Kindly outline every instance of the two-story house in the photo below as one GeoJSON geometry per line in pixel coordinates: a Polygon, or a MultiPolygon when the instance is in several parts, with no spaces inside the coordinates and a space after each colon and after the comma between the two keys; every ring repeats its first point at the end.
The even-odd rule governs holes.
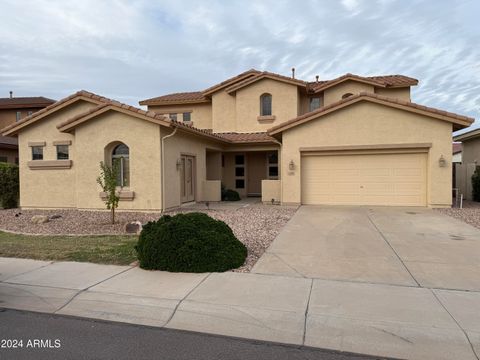
{"type": "Polygon", "coordinates": [[[461,160],[459,164],[456,164],[455,170],[456,186],[458,188],[459,194],[462,194],[464,199],[469,200],[473,200],[472,185],[471,178],[475,171],[480,168],[480,129],[477,128],[454,137],[454,141],[461,141],[461,160]]]}
{"type": "MultiPolygon", "coordinates": [[[[55,102],[54,100],[49,99],[42,97],[14,97],[12,91],[10,91],[10,96],[6,98],[0,98],[0,129],[14,123],[55,102]]],[[[18,148],[17,139],[14,137],[6,137],[0,135],[0,162],[18,163],[18,148]]]]}
{"type": "Polygon", "coordinates": [[[411,103],[410,87],[418,84],[418,80],[399,75],[366,77],[349,74],[330,80],[316,79],[310,82],[264,71],[250,70],[201,91],[170,94],[141,101],[141,105],[149,106],[146,111],[84,91],[80,91],[4,129],[3,135],[17,135],[19,140],[22,207],[79,208],[103,208],[102,195],[94,180],[98,177],[100,161],[119,164],[118,183],[122,209],[161,210],[176,207],[187,201],[220,201],[220,185],[236,190],[243,196],[261,196],[265,203],[432,206],[451,206],[452,171],[451,136],[453,131],[467,127],[473,122],[471,118],[411,103]]]}

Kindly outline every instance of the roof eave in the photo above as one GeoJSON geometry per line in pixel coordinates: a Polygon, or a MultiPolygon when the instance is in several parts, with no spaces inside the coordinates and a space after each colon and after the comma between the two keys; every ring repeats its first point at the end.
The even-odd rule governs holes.
{"type": "Polygon", "coordinates": [[[166,100],[167,101],[144,100],[139,102],[139,105],[156,106],[164,106],[175,105],[192,104],[196,104],[211,103],[211,99],[200,99],[198,100],[174,100],[170,101],[166,100]]]}

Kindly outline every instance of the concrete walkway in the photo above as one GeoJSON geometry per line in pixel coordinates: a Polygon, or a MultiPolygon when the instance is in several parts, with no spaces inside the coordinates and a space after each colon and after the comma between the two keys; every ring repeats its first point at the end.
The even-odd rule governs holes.
{"type": "Polygon", "coordinates": [[[373,284],[343,281],[310,279],[290,276],[233,273],[191,274],[146,271],[133,267],[103,265],[69,262],[48,262],[20,259],[0,258],[0,307],[62,314],[179,329],[324,348],[383,356],[414,359],[478,359],[473,350],[480,354],[480,293],[472,291],[451,291],[400,285],[373,284]]]}

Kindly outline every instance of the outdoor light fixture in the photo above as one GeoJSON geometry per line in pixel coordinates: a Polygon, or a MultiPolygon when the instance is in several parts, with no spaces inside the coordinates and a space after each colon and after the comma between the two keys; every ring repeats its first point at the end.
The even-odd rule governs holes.
{"type": "Polygon", "coordinates": [[[182,163],[180,158],[178,158],[176,162],[177,171],[178,170],[181,168],[182,163]]]}
{"type": "Polygon", "coordinates": [[[439,159],[439,166],[441,167],[445,167],[447,166],[447,162],[443,155],[441,155],[441,157],[439,159]]]}
{"type": "Polygon", "coordinates": [[[293,160],[292,159],[289,163],[289,170],[293,170],[295,169],[295,165],[293,160]]]}

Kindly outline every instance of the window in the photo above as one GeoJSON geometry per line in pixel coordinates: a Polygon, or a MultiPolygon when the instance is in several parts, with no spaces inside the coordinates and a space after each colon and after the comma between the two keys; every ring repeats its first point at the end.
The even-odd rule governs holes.
{"type": "Polygon", "coordinates": [[[124,187],[129,186],[129,147],[122,143],[118,145],[113,149],[112,154],[112,164],[118,164],[117,182],[117,186],[124,187]]]}
{"type": "Polygon", "coordinates": [[[56,145],[57,153],[57,160],[68,160],[69,158],[69,146],[67,145],[56,145]]]}
{"type": "Polygon", "coordinates": [[[21,111],[17,111],[16,114],[16,120],[17,122],[21,120],[21,111]]]}
{"type": "Polygon", "coordinates": [[[238,189],[244,189],[245,187],[245,155],[241,154],[236,154],[235,157],[235,188],[238,189]]]}
{"type": "Polygon", "coordinates": [[[172,113],[170,114],[169,115],[170,119],[173,121],[177,121],[177,115],[176,113],[172,113]]]}
{"type": "Polygon", "coordinates": [[[32,115],[33,113],[33,111],[28,111],[28,116],[32,115]]]}
{"type": "Polygon", "coordinates": [[[351,93],[347,93],[343,95],[342,98],[343,99],[345,99],[351,96],[353,96],[353,94],[351,93]]]}
{"type": "Polygon", "coordinates": [[[183,121],[186,122],[190,122],[191,120],[191,114],[190,112],[187,112],[183,113],[183,121]]]}
{"type": "Polygon", "coordinates": [[[0,163],[3,163],[1,162],[6,163],[8,162],[8,161],[7,157],[1,156],[0,157],[0,163]]]}
{"type": "Polygon", "coordinates": [[[271,116],[272,114],[272,95],[267,93],[260,96],[260,115],[263,116],[271,116]]]}
{"type": "Polygon", "coordinates": [[[268,175],[268,179],[278,179],[279,174],[278,161],[278,152],[270,152],[268,153],[267,154],[267,159],[268,175]]]}
{"type": "Polygon", "coordinates": [[[313,111],[319,108],[320,108],[320,98],[318,97],[312,97],[314,98],[310,98],[309,107],[309,111],[313,111]]]}
{"type": "Polygon", "coordinates": [[[32,160],[43,160],[43,147],[41,146],[32,146],[32,160]]]}

